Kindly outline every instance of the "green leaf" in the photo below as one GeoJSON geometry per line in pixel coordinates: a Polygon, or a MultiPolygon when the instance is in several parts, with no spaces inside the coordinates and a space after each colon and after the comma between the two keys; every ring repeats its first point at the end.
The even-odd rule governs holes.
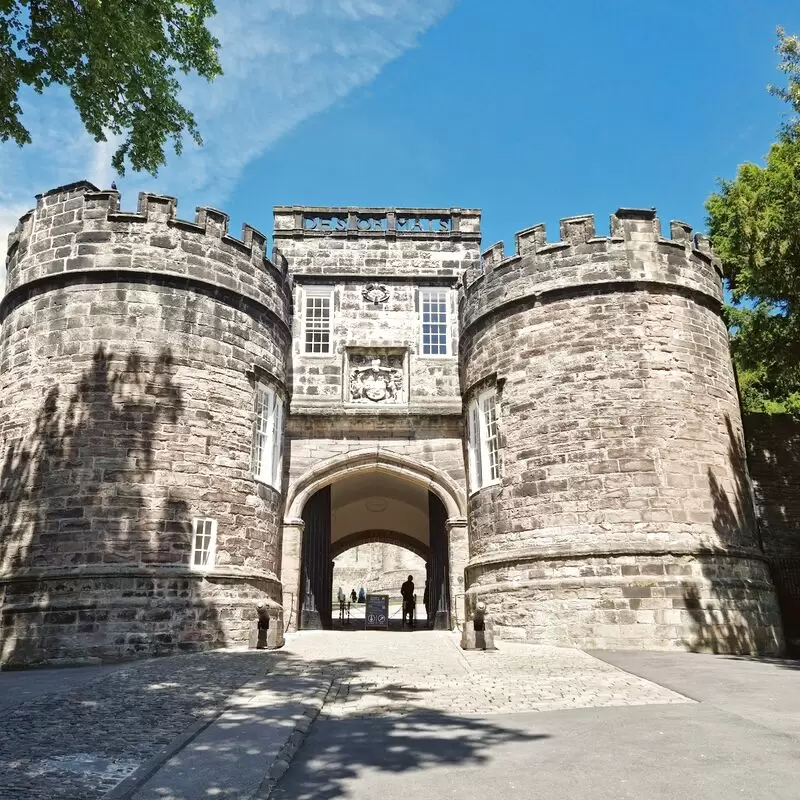
{"type": "Polygon", "coordinates": [[[165,150],[169,142],[179,155],[186,135],[201,143],[194,115],[179,102],[178,72],[194,73],[211,81],[222,73],[218,58],[219,44],[206,27],[207,20],[216,13],[214,0],[0,0],[0,141],[13,141],[23,146],[31,141],[30,133],[23,124],[19,93],[25,85],[39,92],[54,84],[67,87],[86,130],[98,141],[105,141],[107,132],[124,137],[111,162],[121,175],[128,164],[135,170],[155,174],[166,161],[165,150]]]}

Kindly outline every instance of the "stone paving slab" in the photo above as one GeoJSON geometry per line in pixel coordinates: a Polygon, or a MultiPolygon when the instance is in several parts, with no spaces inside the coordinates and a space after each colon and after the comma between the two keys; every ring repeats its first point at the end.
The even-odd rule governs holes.
{"type": "Polygon", "coordinates": [[[295,674],[270,675],[247,684],[229,701],[225,711],[183,749],[172,757],[136,793],[119,795],[134,800],[188,800],[208,796],[223,799],[252,797],[264,781],[266,773],[285,751],[295,730],[306,731],[321,707],[331,682],[316,674],[295,674]]]}

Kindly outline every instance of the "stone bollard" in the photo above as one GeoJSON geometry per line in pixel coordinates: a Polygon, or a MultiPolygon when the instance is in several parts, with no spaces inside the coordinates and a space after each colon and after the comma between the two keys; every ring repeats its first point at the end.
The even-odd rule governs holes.
{"type": "Polygon", "coordinates": [[[462,649],[469,650],[477,649],[486,650],[496,650],[494,639],[493,621],[486,615],[486,606],[483,601],[479,601],[476,606],[473,619],[466,622],[462,631],[461,645],[462,649]]]}
{"type": "Polygon", "coordinates": [[[265,603],[256,605],[257,625],[251,632],[249,644],[250,649],[277,649],[284,645],[281,609],[280,607],[273,609],[273,614],[271,619],[269,605],[265,603]]]}

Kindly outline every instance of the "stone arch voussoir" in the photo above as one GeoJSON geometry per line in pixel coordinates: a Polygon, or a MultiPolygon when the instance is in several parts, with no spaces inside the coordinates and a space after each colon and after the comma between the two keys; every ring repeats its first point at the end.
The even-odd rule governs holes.
{"type": "Polygon", "coordinates": [[[466,499],[463,489],[442,470],[430,464],[378,448],[355,451],[331,458],[311,468],[299,478],[291,483],[287,491],[286,514],[287,521],[300,519],[305,502],[318,490],[344,477],[364,472],[379,471],[427,488],[440,498],[446,509],[448,518],[466,518],[466,499]]]}

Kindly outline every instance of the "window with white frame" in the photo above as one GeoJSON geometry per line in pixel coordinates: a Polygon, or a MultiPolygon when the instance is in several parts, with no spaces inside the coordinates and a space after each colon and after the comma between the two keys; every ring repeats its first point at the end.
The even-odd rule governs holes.
{"type": "Polygon", "coordinates": [[[421,354],[426,355],[448,355],[448,306],[449,294],[447,288],[439,289],[420,289],[421,337],[421,354]]]}
{"type": "Polygon", "coordinates": [[[217,521],[211,518],[194,518],[193,523],[192,550],[191,551],[190,564],[192,568],[209,568],[215,565],[216,545],[217,521]]]}
{"type": "Polygon", "coordinates": [[[283,422],[284,412],[282,399],[272,387],[260,381],[256,388],[256,396],[252,459],[252,472],[257,479],[269,484],[276,489],[280,489],[282,466],[283,422]]]}
{"type": "Polygon", "coordinates": [[[499,482],[500,472],[497,405],[495,387],[475,395],[468,406],[467,414],[470,490],[475,491],[487,485],[499,482]]]}
{"type": "Polygon", "coordinates": [[[303,292],[303,330],[304,352],[314,354],[327,354],[332,352],[333,289],[329,287],[304,287],[303,292]]]}

